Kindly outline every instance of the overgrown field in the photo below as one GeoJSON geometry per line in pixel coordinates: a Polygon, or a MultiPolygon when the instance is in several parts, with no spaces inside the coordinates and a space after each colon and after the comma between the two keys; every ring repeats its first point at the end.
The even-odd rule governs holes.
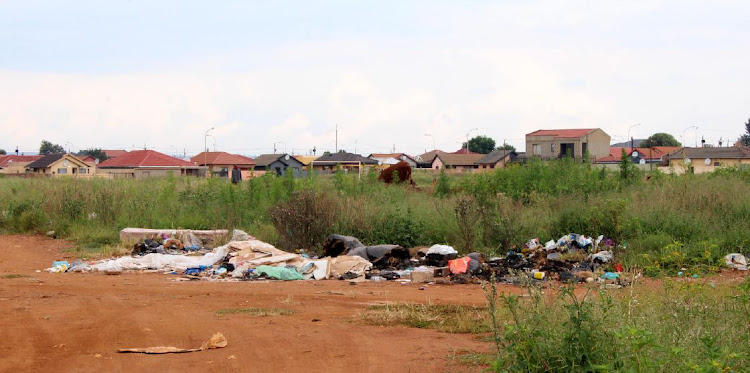
{"type": "Polygon", "coordinates": [[[477,333],[479,337],[493,341],[495,347],[488,353],[475,353],[464,363],[493,366],[496,371],[525,372],[750,372],[750,279],[729,284],[719,284],[702,280],[667,280],[659,284],[641,284],[614,291],[604,291],[595,286],[548,288],[543,290],[532,286],[524,296],[502,294],[489,283],[485,287],[489,307],[407,303],[369,307],[361,316],[361,321],[370,325],[390,326],[397,325],[419,328],[429,328],[451,333],[477,333]]]}
{"type": "Polygon", "coordinates": [[[222,180],[207,180],[179,177],[144,180],[100,180],[0,178],[0,230],[7,232],[42,232],[53,230],[60,236],[77,240],[82,247],[95,250],[117,241],[119,230],[125,226],[194,229],[239,228],[285,249],[317,249],[329,233],[354,235],[367,244],[393,243],[409,247],[439,243],[450,244],[463,252],[478,251],[499,254],[534,237],[544,241],[572,232],[596,236],[601,234],[627,246],[620,254],[626,265],[643,268],[647,274],[672,273],[685,266],[702,272],[716,269],[722,257],[729,252],[745,252],[750,242],[750,172],[745,169],[729,169],[709,175],[668,175],[657,172],[646,174],[626,166],[615,172],[564,160],[552,162],[534,162],[480,174],[452,175],[414,172],[420,191],[404,185],[387,185],[377,182],[375,172],[361,176],[340,173],[333,176],[298,179],[268,175],[243,182],[239,187],[222,180]]]}

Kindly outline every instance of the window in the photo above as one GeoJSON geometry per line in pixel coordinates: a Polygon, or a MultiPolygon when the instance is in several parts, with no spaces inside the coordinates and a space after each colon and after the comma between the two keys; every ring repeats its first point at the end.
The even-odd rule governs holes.
{"type": "Polygon", "coordinates": [[[714,162],[714,164],[713,165],[717,167],[720,166],[720,162],[714,162]]]}
{"type": "Polygon", "coordinates": [[[87,172],[86,168],[84,167],[80,167],[78,171],[79,174],[86,174],[87,172]]]}
{"type": "Polygon", "coordinates": [[[66,174],[67,174],[67,169],[65,168],[58,168],[57,170],[57,174],[61,175],[66,174]]]}
{"type": "Polygon", "coordinates": [[[532,154],[535,155],[541,155],[541,145],[539,144],[533,144],[532,147],[532,154]]]}

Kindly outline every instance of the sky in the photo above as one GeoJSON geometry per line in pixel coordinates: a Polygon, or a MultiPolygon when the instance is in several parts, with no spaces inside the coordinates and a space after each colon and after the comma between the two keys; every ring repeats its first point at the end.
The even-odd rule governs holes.
{"type": "Polygon", "coordinates": [[[392,151],[419,154],[435,147],[448,151],[458,150],[467,136],[484,135],[524,150],[524,135],[538,129],[571,128],[601,128],[617,142],[667,131],[690,146],[704,138],[710,144],[737,139],[750,115],[750,2],[739,0],[694,1],[473,0],[327,1],[172,1],[150,0],[68,1],[0,0],[0,149],[36,152],[43,139],[71,149],[153,149],[169,154],[196,154],[204,148],[249,155],[277,152],[303,154],[338,149],[365,154],[392,151]]]}

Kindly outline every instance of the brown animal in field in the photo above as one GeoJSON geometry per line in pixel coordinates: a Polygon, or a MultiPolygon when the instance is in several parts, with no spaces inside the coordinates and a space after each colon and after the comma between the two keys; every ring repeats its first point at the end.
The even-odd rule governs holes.
{"type": "Polygon", "coordinates": [[[414,182],[411,177],[412,170],[410,165],[406,161],[401,161],[396,164],[390,166],[382,171],[381,172],[377,180],[390,184],[394,182],[400,183],[408,181],[410,185],[415,186],[417,185],[414,182]],[[394,180],[394,172],[397,176],[399,180],[394,180]]]}

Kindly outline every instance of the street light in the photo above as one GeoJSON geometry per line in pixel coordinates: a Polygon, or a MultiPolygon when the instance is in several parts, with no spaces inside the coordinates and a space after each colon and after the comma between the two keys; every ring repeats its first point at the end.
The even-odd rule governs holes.
{"type": "Polygon", "coordinates": [[[428,136],[432,138],[433,144],[433,150],[436,150],[436,145],[434,136],[431,134],[425,134],[425,136],[428,136]]]}
{"type": "MultiPolygon", "coordinates": [[[[213,126],[205,132],[204,141],[204,166],[208,167],[207,166],[207,151],[208,153],[207,145],[207,141],[208,133],[216,127],[213,126]]],[[[208,177],[208,172],[206,172],[206,177],[208,177]]]]}
{"type": "MultiPolygon", "coordinates": [[[[697,133],[697,129],[698,127],[693,125],[688,127],[683,130],[682,139],[682,146],[685,147],[685,132],[690,129],[695,128],[697,133]]],[[[696,132],[696,136],[697,138],[697,134],[696,132]]]]}
{"type": "Polygon", "coordinates": [[[470,133],[476,130],[478,130],[478,128],[474,128],[470,130],[469,130],[466,135],[466,154],[469,154],[469,137],[470,133]]]}
{"type": "Polygon", "coordinates": [[[630,133],[631,129],[637,126],[640,126],[641,124],[642,123],[637,123],[639,124],[631,125],[628,130],[628,134],[627,141],[630,141],[631,147],[631,152],[633,149],[633,141],[631,137],[630,138],[630,133]]]}

